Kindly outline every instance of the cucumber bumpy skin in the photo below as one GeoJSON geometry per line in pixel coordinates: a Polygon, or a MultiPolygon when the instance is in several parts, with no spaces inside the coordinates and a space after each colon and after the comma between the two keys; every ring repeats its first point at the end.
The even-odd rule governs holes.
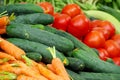
{"type": "Polygon", "coordinates": [[[90,10],[88,11],[84,11],[85,13],[86,14],[90,16],[94,17],[101,20],[107,20],[111,22],[114,26],[116,31],[115,33],[118,34],[120,33],[120,22],[114,17],[110,14],[103,11],[94,10],[90,10]]]}

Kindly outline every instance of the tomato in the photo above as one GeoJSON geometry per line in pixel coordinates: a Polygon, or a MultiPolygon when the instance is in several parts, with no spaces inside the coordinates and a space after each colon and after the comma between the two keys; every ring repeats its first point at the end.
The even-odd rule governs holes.
{"type": "Polygon", "coordinates": [[[101,48],[98,48],[100,49],[96,49],[98,50],[100,59],[105,61],[109,58],[109,54],[108,53],[105,49],[101,48]]]}
{"type": "Polygon", "coordinates": [[[61,14],[56,12],[52,15],[54,18],[59,15],[61,14]]]}
{"type": "Polygon", "coordinates": [[[104,35],[100,32],[98,31],[90,31],[84,38],[83,42],[90,47],[95,48],[100,48],[104,45],[105,41],[104,35]]]}
{"type": "Polygon", "coordinates": [[[71,19],[67,30],[68,32],[69,33],[73,35],[78,38],[80,38],[88,33],[89,29],[89,19],[85,17],[87,16],[81,14],[79,15],[78,15],[71,19]]]}
{"type": "Polygon", "coordinates": [[[110,40],[110,39],[106,41],[104,46],[104,50],[105,48],[109,54],[111,58],[120,56],[120,47],[118,43],[113,40],[110,40]]]}
{"type": "Polygon", "coordinates": [[[54,11],[54,9],[53,5],[49,2],[40,2],[36,4],[40,6],[43,8],[44,12],[48,14],[53,15],[54,11]]]}
{"type": "Polygon", "coordinates": [[[101,21],[103,22],[99,22],[101,23],[97,26],[102,27],[110,32],[110,37],[114,35],[115,33],[115,27],[112,25],[113,24],[108,21],[101,21]]]}
{"type": "Polygon", "coordinates": [[[106,40],[110,37],[110,32],[102,27],[95,27],[91,30],[95,30],[101,32],[104,36],[106,40]]]}
{"type": "Polygon", "coordinates": [[[71,17],[66,14],[60,14],[55,17],[55,18],[52,26],[57,29],[63,30],[66,31],[71,18],[71,17]]]}
{"type": "Polygon", "coordinates": [[[90,21],[90,27],[91,31],[93,28],[98,27],[98,25],[101,24],[99,23],[103,21],[101,20],[92,20],[94,21],[90,21]]]}
{"type": "Polygon", "coordinates": [[[71,16],[71,18],[75,17],[76,15],[83,14],[83,13],[80,7],[78,6],[80,5],[74,4],[68,4],[64,7],[63,8],[61,12],[61,13],[66,14],[70,16],[71,16]]]}
{"type": "Polygon", "coordinates": [[[120,34],[117,34],[113,35],[111,39],[115,41],[120,45],[120,34]]]}
{"type": "Polygon", "coordinates": [[[116,57],[112,59],[115,64],[119,66],[120,66],[120,57],[116,57]]]}

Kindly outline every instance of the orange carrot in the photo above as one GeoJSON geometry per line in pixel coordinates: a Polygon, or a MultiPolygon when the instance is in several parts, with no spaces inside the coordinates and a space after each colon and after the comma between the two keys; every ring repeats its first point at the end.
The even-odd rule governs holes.
{"type": "Polygon", "coordinates": [[[34,62],[36,61],[31,60],[32,62],[31,66],[29,66],[30,68],[40,74],[38,67],[38,63],[34,62]]]}
{"type": "Polygon", "coordinates": [[[17,80],[38,80],[38,79],[31,77],[24,75],[18,75],[17,80]]]}
{"type": "Polygon", "coordinates": [[[6,33],[6,29],[0,29],[0,34],[5,34],[6,33]]]}
{"type": "Polygon", "coordinates": [[[22,69],[22,74],[24,74],[31,77],[37,78],[39,80],[48,80],[48,79],[41,75],[37,72],[33,70],[31,69],[33,68],[31,68],[21,61],[17,61],[17,63],[22,69]]]}
{"type": "Polygon", "coordinates": [[[1,59],[5,58],[9,60],[14,60],[12,61],[16,60],[14,57],[4,52],[0,52],[0,59],[1,59]]]}
{"type": "Polygon", "coordinates": [[[18,75],[19,74],[21,74],[21,68],[17,67],[11,67],[16,65],[17,64],[12,64],[6,63],[1,65],[0,66],[0,71],[6,71],[14,73],[18,75]]]}
{"type": "Polygon", "coordinates": [[[40,62],[38,63],[46,67],[46,64],[42,62],[40,62]]]}
{"type": "Polygon", "coordinates": [[[9,25],[9,20],[8,16],[4,16],[0,18],[0,29],[5,29],[5,27],[8,23],[9,25]]]}
{"type": "Polygon", "coordinates": [[[57,75],[50,70],[43,66],[44,65],[38,64],[38,67],[41,74],[50,80],[65,80],[63,78],[57,75]]]}
{"type": "Polygon", "coordinates": [[[51,63],[53,68],[54,68],[55,71],[57,75],[61,76],[64,80],[70,80],[69,76],[64,66],[64,65],[60,59],[56,57],[55,48],[56,47],[50,48],[51,47],[48,48],[52,55],[53,56],[52,63],[51,63]]]}
{"type": "Polygon", "coordinates": [[[52,65],[56,72],[56,74],[57,74],[62,77],[65,79],[63,80],[70,80],[69,76],[66,70],[65,69],[64,65],[60,59],[58,58],[54,58],[52,61],[52,65]]]}
{"type": "Polygon", "coordinates": [[[10,55],[15,57],[17,59],[22,59],[22,55],[25,55],[25,52],[21,49],[13,44],[2,38],[0,38],[0,48],[6,52],[6,53],[10,54],[10,55]]]}
{"type": "Polygon", "coordinates": [[[56,74],[56,72],[52,65],[53,64],[47,64],[47,68],[56,74]]]}

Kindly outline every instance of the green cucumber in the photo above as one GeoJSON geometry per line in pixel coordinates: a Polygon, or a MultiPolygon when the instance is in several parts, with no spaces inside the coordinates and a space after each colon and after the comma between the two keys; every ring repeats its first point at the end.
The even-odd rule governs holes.
{"type": "Polygon", "coordinates": [[[75,49],[72,54],[72,56],[80,59],[83,60],[86,66],[84,66],[92,71],[97,72],[113,73],[120,73],[120,67],[111,63],[107,62],[104,61],[96,57],[95,57],[87,52],[87,51],[80,49],[75,49]]]}
{"type": "MultiPolygon", "coordinates": [[[[66,32],[59,30],[56,29],[50,26],[38,25],[40,24],[36,25],[32,25],[33,28],[37,28],[43,30],[53,33],[66,38],[72,41],[74,45],[75,48],[79,48],[85,50],[90,53],[90,54],[95,56],[98,57],[98,54],[96,54],[96,51],[89,47],[85,44],[70,34],[66,32]]],[[[67,55],[69,55],[68,53],[67,55]]]]}
{"type": "Polygon", "coordinates": [[[55,34],[47,31],[41,30],[36,28],[32,28],[30,25],[15,23],[10,24],[9,27],[8,25],[6,29],[7,35],[8,35],[12,37],[16,37],[25,39],[37,42],[42,43],[48,46],[55,46],[57,50],[62,51],[60,52],[65,52],[65,53],[71,50],[73,50],[74,46],[74,44],[70,40],[66,38],[55,34]]]}
{"type": "Polygon", "coordinates": [[[42,13],[31,13],[33,14],[28,14],[20,15],[15,18],[16,19],[12,21],[16,23],[30,24],[40,24],[47,25],[53,23],[54,18],[52,18],[54,17],[48,14],[42,13]]]}
{"type": "Polygon", "coordinates": [[[86,14],[90,16],[92,16],[98,19],[103,20],[107,20],[111,22],[114,26],[116,31],[116,34],[119,34],[120,32],[120,23],[115,17],[108,13],[103,11],[93,10],[88,10],[90,11],[85,11],[86,14]]]}
{"type": "Polygon", "coordinates": [[[70,69],[78,72],[78,71],[82,71],[83,70],[85,66],[84,62],[80,59],[72,57],[67,57],[67,58],[69,61],[68,69],[69,67],[70,69]]]}
{"type": "Polygon", "coordinates": [[[36,52],[26,52],[26,56],[31,59],[37,62],[40,62],[42,59],[42,55],[40,53],[36,52]]]}
{"type": "Polygon", "coordinates": [[[71,80],[87,80],[81,76],[77,73],[69,69],[66,69],[66,70],[71,78],[71,80]]]}
{"type": "Polygon", "coordinates": [[[102,73],[88,72],[79,72],[79,75],[86,79],[87,80],[119,80],[120,78],[120,74],[110,73],[102,73]]]}
{"type": "MultiPolygon", "coordinates": [[[[22,49],[26,52],[36,52],[41,54],[42,56],[42,61],[46,63],[51,63],[51,61],[53,58],[51,54],[47,48],[50,47],[45,45],[44,44],[32,41],[26,40],[27,39],[13,38],[7,38],[8,41],[14,44],[22,49]]],[[[56,50],[56,56],[62,60],[65,65],[68,65],[69,63],[68,59],[64,56],[64,54],[56,50]]]]}
{"type": "Polygon", "coordinates": [[[34,4],[26,3],[28,4],[10,4],[6,6],[1,6],[0,9],[0,13],[4,11],[7,11],[9,15],[13,13],[16,15],[26,14],[35,13],[43,13],[44,12],[42,8],[41,7],[34,4]]]}

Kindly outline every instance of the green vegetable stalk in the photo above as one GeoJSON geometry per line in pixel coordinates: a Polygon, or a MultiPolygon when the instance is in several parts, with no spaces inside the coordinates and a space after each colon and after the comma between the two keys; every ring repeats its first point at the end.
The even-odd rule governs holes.
{"type": "Polygon", "coordinates": [[[0,80],[15,80],[17,77],[17,75],[13,73],[5,71],[1,71],[0,74],[0,80]]]}

